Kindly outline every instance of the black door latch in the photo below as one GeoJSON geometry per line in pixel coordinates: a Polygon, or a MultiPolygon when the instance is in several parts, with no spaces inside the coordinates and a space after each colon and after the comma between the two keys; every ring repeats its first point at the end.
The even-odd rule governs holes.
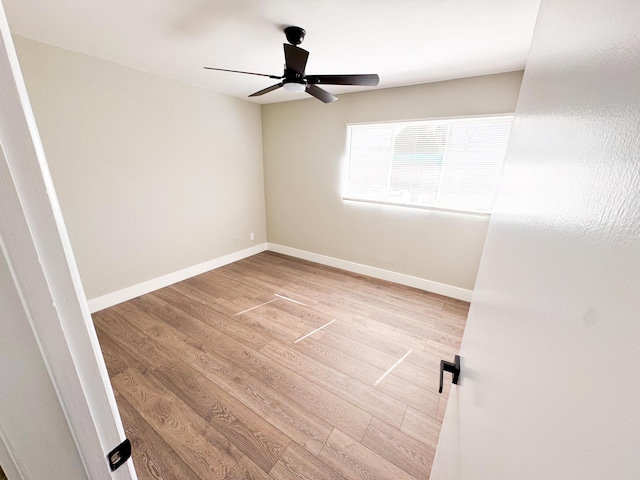
{"type": "Polygon", "coordinates": [[[441,359],[440,370],[440,374],[439,393],[442,393],[443,387],[443,381],[444,371],[452,373],[452,383],[457,385],[460,373],[460,356],[456,355],[453,363],[441,359]]]}
{"type": "Polygon", "coordinates": [[[131,445],[130,440],[126,439],[108,454],[107,457],[111,471],[114,471],[127,461],[131,455],[131,445]]]}

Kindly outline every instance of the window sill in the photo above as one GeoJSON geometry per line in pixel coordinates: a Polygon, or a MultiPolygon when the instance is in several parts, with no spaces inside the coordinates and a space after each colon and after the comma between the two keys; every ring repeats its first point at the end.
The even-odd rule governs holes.
{"type": "Polygon", "coordinates": [[[347,197],[342,197],[342,201],[373,204],[418,209],[435,211],[447,213],[461,214],[466,215],[488,217],[492,216],[490,212],[479,212],[460,210],[435,207],[412,204],[389,202],[371,200],[347,197]]]}

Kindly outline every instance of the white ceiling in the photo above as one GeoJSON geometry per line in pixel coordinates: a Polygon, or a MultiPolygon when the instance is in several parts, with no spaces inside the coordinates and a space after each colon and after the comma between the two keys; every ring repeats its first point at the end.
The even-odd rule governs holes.
{"type": "MultiPolygon", "coordinates": [[[[283,75],[283,27],[293,25],[302,26],[308,34],[300,46],[311,52],[306,71],[310,74],[344,74],[377,73],[380,77],[379,88],[383,88],[523,69],[526,61],[540,0],[55,0],[1,0],[5,7],[12,33],[211,90],[245,99],[249,94],[278,82],[264,77],[203,70],[204,66],[283,75]]],[[[270,103],[308,97],[305,93],[291,93],[281,90],[248,100],[258,103],[270,103]]],[[[373,87],[324,87],[333,93],[355,92],[373,87]]]]}

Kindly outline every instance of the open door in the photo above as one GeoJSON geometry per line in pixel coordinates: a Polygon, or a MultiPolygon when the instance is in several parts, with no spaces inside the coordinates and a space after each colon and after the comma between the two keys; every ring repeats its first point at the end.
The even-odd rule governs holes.
{"type": "Polygon", "coordinates": [[[462,369],[459,385],[452,388],[431,476],[431,480],[622,479],[638,478],[640,467],[640,374],[640,102],[640,1],[602,2],[598,0],[542,0],[506,159],[502,191],[492,218],[461,350],[462,369]]]}
{"type": "Polygon", "coordinates": [[[0,4],[0,236],[0,308],[2,312],[0,342],[0,463],[10,479],[136,479],[130,460],[112,474],[106,454],[126,439],[90,316],[38,135],[2,5],[0,4]]]}

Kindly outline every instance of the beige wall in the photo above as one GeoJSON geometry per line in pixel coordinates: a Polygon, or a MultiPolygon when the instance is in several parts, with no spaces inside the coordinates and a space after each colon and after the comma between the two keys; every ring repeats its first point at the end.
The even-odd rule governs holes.
{"type": "Polygon", "coordinates": [[[24,76],[87,297],[91,299],[265,242],[266,236],[261,139],[261,113],[258,105],[218,94],[26,39],[16,37],[15,42],[24,76]],[[249,241],[249,232],[255,232],[255,241],[249,241]]]}
{"type": "Polygon", "coordinates": [[[269,242],[400,273],[469,290],[473,289],[489,219],[485,217],[342,201],[341,186],[345,178],[346,123],[355,123],[514,112],[522,76],[522,71],[503,74],[343,95],[338,102],[326,105],[313,99],[266,105],[262,108],[264,165],[268,234],[269,242]]]}
{"type": "Polygon", "coordinates": [[[17,51],[87,296],[92,299],[265,242],[273,243],[404,274],[465,289],[473,289],[489,218],[341,201],[341,184],[344,180],[346,123],[352,123],[510,112],[514,111],[521,79],[521,72],[343,95],[338,102],[327,106],[313,99],[268,105],[260,106],[16,36],[17,51]],[[249,232],[255,232],[255,241],[249,241],[249,232]]]}

